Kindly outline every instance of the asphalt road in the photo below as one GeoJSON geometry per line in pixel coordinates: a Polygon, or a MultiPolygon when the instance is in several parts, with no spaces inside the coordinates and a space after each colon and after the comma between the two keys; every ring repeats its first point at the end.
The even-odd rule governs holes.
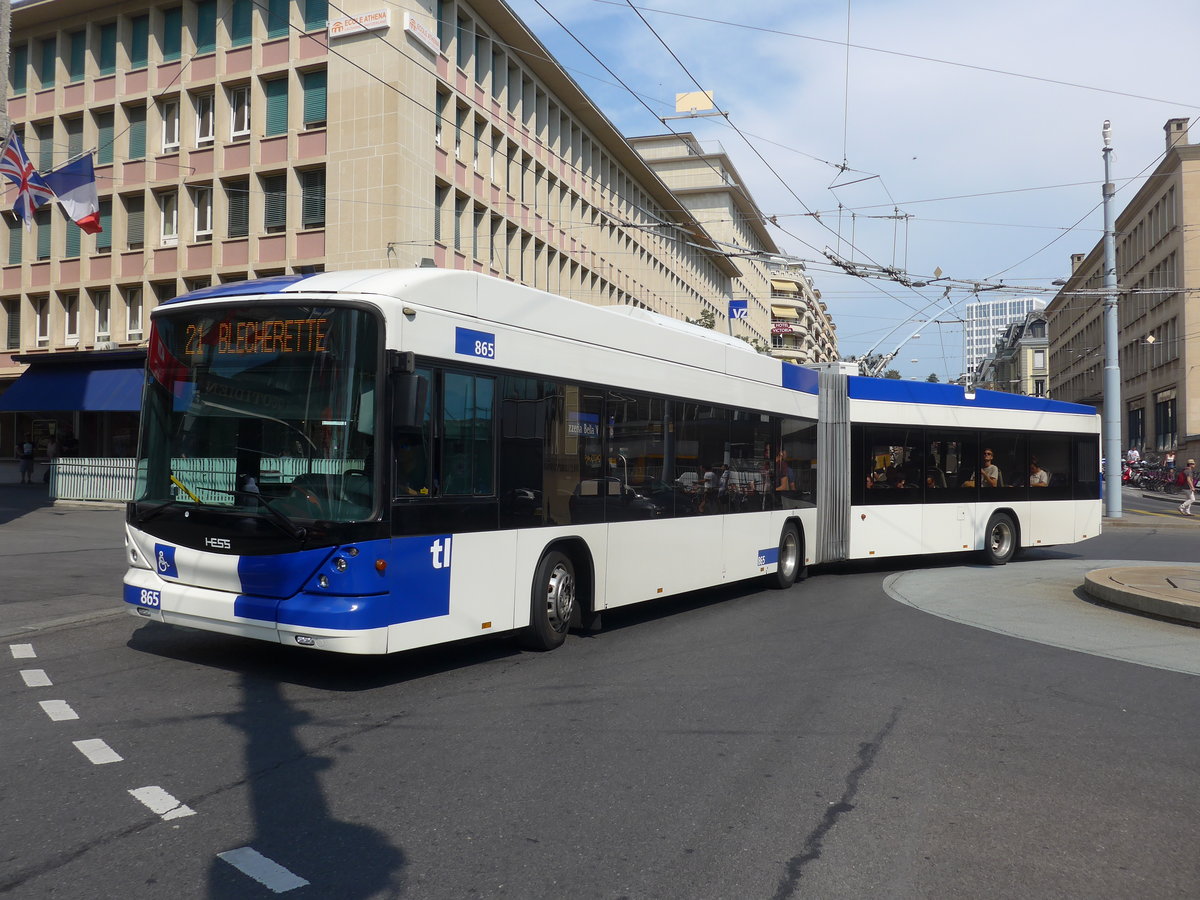
{"type": "MultiPolygon", "coordinates": [[[[604,630],[544,655],[495,640],[375,660],[330,656],[110,616],[123,566],[118,512],[15,508],[0,491],[0,558],[8,574],[0,591],[0,760],[0,895],[15,897],[321,897],[713,898],[1197,896],[1200,889],[1195,837],[1200,794],[1200,678],[1091,655],[953,622],[898,602],[883,591],[884,579],[908,569],[961,586],[963,558],[825,567],[789,591],[760,591],[754,586],[709,591],[605,616],[604,630]],[[30,614],[68,619],[72,610],[99,616],[27,631],[30,614]]],[[[1196,541],[1188,528],[1157,529],[1151,517],[1070,549],[1039,551],[1013,566],[1070,558],[1194,560],[1196,541]]]]}

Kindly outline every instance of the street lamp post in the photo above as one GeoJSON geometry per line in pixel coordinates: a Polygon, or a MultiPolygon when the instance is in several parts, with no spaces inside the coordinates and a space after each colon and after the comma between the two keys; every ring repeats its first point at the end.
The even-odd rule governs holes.
{"type": "Polygon", "coordinates": [[[1103,140],[1104,182],[1102,187],[1104,230],[1103,243],[1104,266],[1103,273],[1103,305],[1105,356],[1103,396],[1103,439],[1106,515],[1111,518],[1123,517],[1121,488],[1121,384],[1118,351],[1118,304],[1115,253],[1114,220],[1112,201],[1115,189],[1111,179],[1111,125],[1109,120],[1105,120],[1102,131],[1103,140]]]}

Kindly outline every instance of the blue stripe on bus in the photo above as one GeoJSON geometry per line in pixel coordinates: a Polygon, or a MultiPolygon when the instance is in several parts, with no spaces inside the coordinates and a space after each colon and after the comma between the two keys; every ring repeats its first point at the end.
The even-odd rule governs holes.
{"type": "Polygon", "coordinates": [[[449,615],[453,535],[432,535],[379,540],[355,544],[358,554],[351,556],[345,548],[323,549],[271,557],[245,557],[239,561],[239,576],[244,593],[235,599],[235,616],[303,628],[362,630],[449,615]],[[287,599],[278,599],[283,584],[294,586],[287,599]],[[337,571],[336,559],[346,560],[345,570],[337,571]],[[328,586],[322,589],[317,582],[321,575],[326,576],[328,586]],[[382,573],[376,566],[376,559],[387,563],[382,573]]]}
{"type": "Polygon", "coordinates": [[[781,362],[781,383],[783,387],[792,390],[813,394],[818,393],[818,373],[812,369],[792,363],[781,362]]]}
{"type": "Polygon", "coordinates": [[[165,301],[163,305],[191,300],[220,298],[245,295],[281,292],[299,281],[312,277],[312,274],[291,274],[274,276],[265,278],[226,283],[199,289],[165,301]]]}
{"type": "Polygon", "coordinates": [[[853,376],[848,377],[849,399],[935,405],[939,405],[1086,415],[1095,415],[1096,409],[1086,405],[997,391],[977,390],[973,399],[968,399],[962,385],[853,376]]]}

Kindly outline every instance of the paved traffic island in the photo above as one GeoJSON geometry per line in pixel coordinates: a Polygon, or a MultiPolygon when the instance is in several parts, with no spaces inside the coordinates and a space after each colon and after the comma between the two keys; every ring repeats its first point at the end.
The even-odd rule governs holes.
{"type": "Polygon", "coordinates": [[[1101,568],[1086,573],[1083,589],[1094,598],[1108,604],[1200,626],[1200,566],[1171,565],[1101,568]]]}

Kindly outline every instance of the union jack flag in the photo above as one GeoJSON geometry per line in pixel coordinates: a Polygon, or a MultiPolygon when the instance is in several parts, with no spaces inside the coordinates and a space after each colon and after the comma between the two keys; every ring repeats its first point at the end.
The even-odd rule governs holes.
{"type": "Polygon", "coordinates": [[[34,211],[40,206],[53,200],[55,195],[39,174],[30,161],[16,133],[11,132],[4,144],[0,159],[0,172],[19,187],[13,207],[14,213],[21,217],[28,229],[32,223],[34,211]]]}

